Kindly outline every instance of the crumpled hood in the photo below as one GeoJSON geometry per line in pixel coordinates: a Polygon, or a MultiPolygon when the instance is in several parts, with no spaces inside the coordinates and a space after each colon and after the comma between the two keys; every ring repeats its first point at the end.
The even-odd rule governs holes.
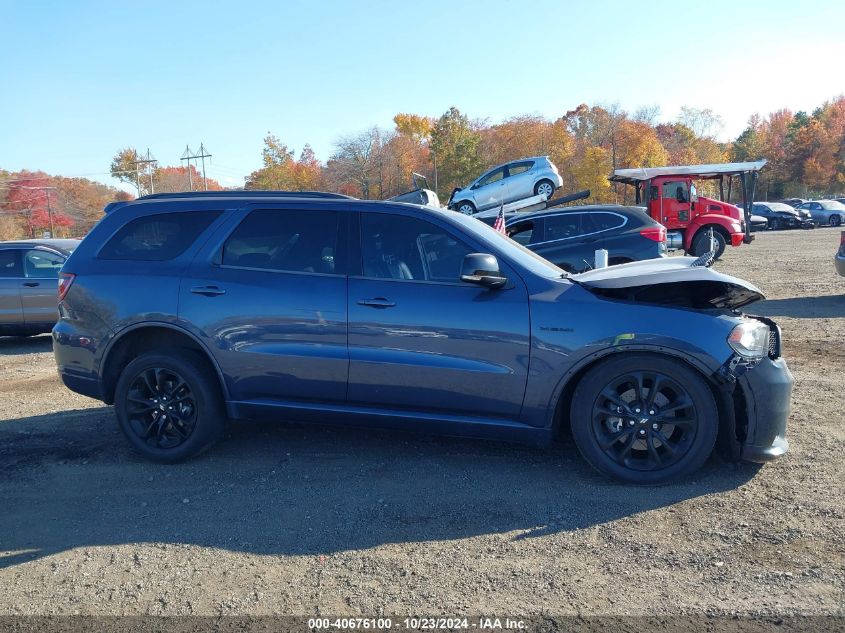
{"type": "Polygon", "coordinates": [[[761,290],[747,281],[715,271],[711,268],[691,265],[698,259],[694,257],[670,257],[642,261],[596,269],[579,274],[571,275],[570,279],[600,296],[637,302],[700,309],[718,308],[723,309],[735,309],[765,298],[761,290]]]}

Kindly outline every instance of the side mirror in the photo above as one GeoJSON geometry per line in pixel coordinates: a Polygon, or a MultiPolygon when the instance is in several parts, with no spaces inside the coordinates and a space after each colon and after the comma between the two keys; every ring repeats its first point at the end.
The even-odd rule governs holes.
{"type": "Polygon", "coordinates": [[[489,254],[479,253],[470,253],[465,256],[462,263],[461,272],[461,280],[468,283],[472,283],[490,288],[498,288],[504,286],[507,282],[507,278],[501,275],[498,262],[495,256],[489,254]]]}

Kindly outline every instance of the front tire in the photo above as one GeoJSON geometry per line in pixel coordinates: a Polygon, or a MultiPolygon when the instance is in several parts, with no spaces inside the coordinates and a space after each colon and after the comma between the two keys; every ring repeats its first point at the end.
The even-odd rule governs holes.
{"type": "Polygon", "coordinates": [[[468,215],[472,215],[476,213],[476,208],[471,202],[467,201],[461,201],[455,205],[455,210],[461,213],[468,215]]]}
{"type": "Polygon", "coordinates": [[[628,483],[641,485],[662,484],[678,480],[701,467],[713,451],[718,431],[718,411],[713,394],[703,378],[685,363],[669,358],[637,354],[620,354],[601,363],[587,372],[577,385],[573,397],[570,414],[572,432],[575,443],[584,459],[601,473],[628,483]]]}
{"type": "MultiPolygon", "coordinates": [[[[710,241],[707,229],[702,229],[695,237],[693,241],[692,248],[693,255],[700,256],[710,251],[710,241]]],[[[715,259],[719,259],[724,252],[727,243],[723,234],[720,231],[713,229],[713,236],[716,243],[716,248],[715,259]]]]}
{"type": "Polygon", "coordinates": [[[829,222],[830,226],[835,227],[836,227],[840,226],[842,222],[841,217],[842,216],[836,215],[831,215],[829,222]]]}
{"type": "Polygon", "coordinates": [[[546,179],[540,181],[535,185],[534,192],[535,195],[545,195],[547,201],[550,200],[555,190],[555,185],[550,181],[546,179]]]}
{"type": "Polygon", "coordinates": [[[183,461],[199,454],[212,445],[222,433],[224,422],[224,407],[218,384],[213,373],[195,354],[186,351],[167,353],[153,351],[142,355],[130,362],[122,372],[115,389],[115,410],[120,428],[134,450],[147,459],[163,463],[173,463],[183,461]]]}

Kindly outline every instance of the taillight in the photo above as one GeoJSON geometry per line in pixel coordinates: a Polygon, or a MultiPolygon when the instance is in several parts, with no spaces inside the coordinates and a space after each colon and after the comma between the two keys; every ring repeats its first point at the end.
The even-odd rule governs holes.
{"type": "Polygon", "coordinates": [[[841,233],[840,242],[840,246],[845,246],[845,231],[842,231],[841,233]]]}
{"type": "Polygon", "coordinates": [[[639,231],[642,236],[657,242],[666,242],[666,231],[665,227],[661,226],[655,227],[648,227],[639,231]]]}
{"type": "Polygon", "coordinates": [[[58,301],[63,301],[75,279],[76,275],[72,273],[66,273],[63,272],[59,273],[58,286],[58,301]]]}

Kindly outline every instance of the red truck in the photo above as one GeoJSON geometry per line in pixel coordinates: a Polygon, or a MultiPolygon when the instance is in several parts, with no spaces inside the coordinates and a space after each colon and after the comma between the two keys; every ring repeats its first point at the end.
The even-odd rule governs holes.
{"type": "Polygon", "coordinates": [[[625,169],[616,169],[609,181],[635,186],[636,204],[645,205],[650,216],[667,227],[667,248],[682,249],[689,254],[701,255],[711,250],[711,229],[716,248],[716,258],[720,256],[728,244],[735,246],[752,241],[750,217],[758,173],[767,162],[763,160],[754,162],[625,169]],[[698,195],[695,182],[701,180],[719,180],[720,201],[698,195]],[[741,188],[742,197],[741,208],[724,200],[731,199],[731,189],[736,178],[741,188]],[[725,196],[725,182],[726,178],[728,187],[725,196]]]}

